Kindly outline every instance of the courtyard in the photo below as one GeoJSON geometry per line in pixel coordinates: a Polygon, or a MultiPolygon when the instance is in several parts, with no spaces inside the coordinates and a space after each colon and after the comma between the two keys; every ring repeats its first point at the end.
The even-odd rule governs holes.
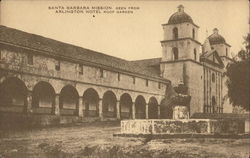
{"type": "Polygon", "coordinates": [[[157,139],[153,140],[145,138],[113,137],[113,133],[119,133],[120,129],[120,122],[97,122],[95,123],[75,124],[75,125],[55,127],[50,127],[28,130],[10,130],[0,131],[0,153],[2,157],[7,158],[55,158],[116,158],[169,158],[216,158],[245,158],[250,156],[250,143],[249,139],[221,139],[209,138],[163,139],[157,139]]]}

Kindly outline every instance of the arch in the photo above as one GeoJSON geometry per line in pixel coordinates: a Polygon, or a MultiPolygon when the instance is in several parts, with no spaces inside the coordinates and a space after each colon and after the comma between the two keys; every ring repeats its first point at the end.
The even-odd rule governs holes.
{"type": "Polygon", "coordinates": [[[156,98],[155,97],[151,97],[149,100],[148,107],[148,115],[149,119],[157,119],[158,117],[158,103],[156,98]]]}
{"type": "Polygon", "coordinates": [[[0,84],[0,106],[23,106],[27,105],[27,88],[24,82],[18,78],[15,77],[11,77],[6,79],[0,84]]]}
{"type": "Polygon", "coordinates": [[[120,100],[120,113],[121,119],[126,119],[130,118],[131,120],[132,116],[132,100],[131,96],[127,93],[125,93],[121,95],[120,100]]]}
{"type": "Polygon", "coordinates": [[[99,102],[99,97],[98,93],[95,89],[91,88],[90,88],[86,90],[83,95],[83,110],[84,116],[93,117],[97,117],[99,112],[99,106],[98,108],[99,102]]]}
{"type": "Polygon", "coordinates": [[[163,99],[160,104],[160,118],[163,119],[172,119],[173,117],[173,110],[171,106],[170,107],[170,103],[169,100],[165,99],[163,99]]]}
{"type": "Polygon", "coordinates": [[[172,49],[174,60],[178,60],[178,55],[179,57],[178,52],[178,48],[175,47],[172,49]]]}
{"type": "Polygon", "coordinates": [[[145,119],[146,117],[146,102],[143,96],[139,95],[139,97],[138,95],[135,101],[135,118],[138,119],[145,119]]]}
{"type": "Polygon", "coordinates": [[[53,108],[55,104],[55,91],[51,84],[47,82],[41,81],[34,86],[32,94],[32,108],[34,109],[34,113],[51,113],[53,108]]]}
{"type": "Polygon", "coordinates": [[[195,29],[193,27],[192,32],[192,38],[195,39],[195,29]]]}
{"type": "Polygon", "coordinates": [[[116,110],[117,112],[116,106],[117,100],[115,95],[112,91],[108,91],[104,93],[102,102],[103,108],[103,116],[105,117],[109,117],[113,118],[116,117],[116,110]]]}
{"type": "Polygon", "coordinates": [[[179,28],[175,27],[173,29],[173,39],[178,39],[178,29],[179,28]]]}
{"type": "Polygon", "coordinates": [[[65,85],[61,90],[59,97],[59,102],[60,114],[63,115],[73,115],[77,113],[78,105],[78,100],[79,96],[77,91],[76,88],[71,85],[65,85]]]}
{"type": "Polygon", "coordinates": [[[196,62],[197,58],[197,52],[195,47],[194,49],[194,59],[196,62]]]}

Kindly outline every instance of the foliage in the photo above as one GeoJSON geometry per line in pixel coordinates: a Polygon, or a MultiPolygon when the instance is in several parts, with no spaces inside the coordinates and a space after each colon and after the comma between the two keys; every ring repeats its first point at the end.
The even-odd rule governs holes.
{"type": "Polygon", "coordinates": [[[238,52],[238,58],[232,63],[227,66],[227,70],[226,74],[228,77],[227,86],[228,84],[228,96],[230,100],[231,103],[235,106],[240,106],[249,111],[250,107],[249,103],[250,96],[249,91],[250,93],[250,61],[249,50],[250,36],[248,33],[248,35],[245,39],[245,46],[246,50],[242,50],[238,52]]]}

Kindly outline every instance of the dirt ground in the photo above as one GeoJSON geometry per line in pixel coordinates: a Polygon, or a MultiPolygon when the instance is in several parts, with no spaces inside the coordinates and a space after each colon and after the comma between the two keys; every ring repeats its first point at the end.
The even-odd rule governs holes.
{"type": "Polygon", "coordinates": [[[202,138],[196,139],[192,138],[182,139],[157,139],[153,140],[142,138],[131,138],[113,137],[113,133],[118,133],[120,130],[118,123],[93,123],[91,124],[78,124],[73,126],[61,127],[54,127],[39,129],[16,131],[0,131],[0,158],[211,158],[248,158],[250,155],[250,139],[220,139],[202,138]]]}

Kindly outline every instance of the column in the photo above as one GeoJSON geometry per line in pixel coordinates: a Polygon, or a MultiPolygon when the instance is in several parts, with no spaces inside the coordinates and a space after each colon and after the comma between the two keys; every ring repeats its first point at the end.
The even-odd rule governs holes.
{"type": "Polygon", "coordinates": [[[28,91],[27,96],[27,101],[26,108],[25,112],[30,113],[34,112],[32,110],[32,92],[30,91],[28,91]]]}
{"type": "Polygon", "coordinates": [[[99,116],[101,119],[102,121],[103,117],[103,112],[102,105],[103,107],[102,102],[102,98],[100,98],[99,101],[99,116]]]}
{"type": "Polygon", "coordinates": [[[83,117],[83,98],[81,97],[79,97],[78,106],[78,110],[77,108],[78,111],[77,112],[79,117],[83,117]]]}
{"type": "Polygon", "coordinates": [[[118,121],[120,118],[120,102],[121,101],[117,100],[116,104],[116,108],[117,116],[116,114],[118,121]]]}
{"type": "Polygon", "coordinates": [[[55,102],[54,109],[53,113],[56,115],[60,115],[59,102],[59,94],[56,94],[55,97],[55,102]]]}
{"type": "Polygon", "coordinates": [[[161,117],[160,114],[160,105],[156,106],[158,107],[158,119],[162,118],[161,117]]]}
{"type": "Polygon", "coordinates": [[[149,117],[149,109],[148,111],[149,105],[147,103],[145,106],[145,118],[148,119],[149,117]]]}
{"type": "Polygon", "coordinates": [[[135,119],[135,104],[136,103],[132,102],[132,119],[135,119]]]}

